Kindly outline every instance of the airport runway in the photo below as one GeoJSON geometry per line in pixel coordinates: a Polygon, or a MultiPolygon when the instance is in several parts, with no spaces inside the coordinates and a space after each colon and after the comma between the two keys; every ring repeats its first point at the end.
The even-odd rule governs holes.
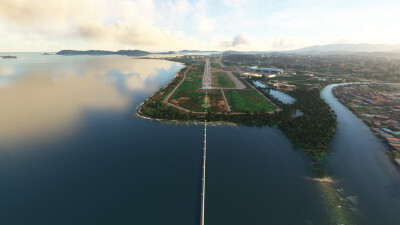
{"type": "Polygon", "coordinates": [[[206,60],[204,72],[202,83],[202,89],[208,90],[206,89],[212,89],[212,82],[210,68],[210,62],[208,57],[206,60]]]}

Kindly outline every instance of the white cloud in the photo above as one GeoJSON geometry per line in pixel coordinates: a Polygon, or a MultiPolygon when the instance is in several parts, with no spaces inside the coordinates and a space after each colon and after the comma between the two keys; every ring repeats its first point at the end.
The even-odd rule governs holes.
{"type": "Polygon", "coordinates": [[[248,35],[244,34],[240,34],[236,36],[233,39],[232,46],[245,45],[250,45],[252,42],[251,38],[248,35]]]}
{"type": "Polygon", "coordinates": [[[246,7],[248,5],[249,1],[250,0],[219,0],[228,7],[236,8],[240,9],[238,8],[246,7]]]}
{"type": "Polygon", "coordinates": [[[294,38],[288,37],[275,37],[273,41],[273,46],[272,46],[274,50],[287,50],[292,49],[300,45],[296,44],[295,42],[296,42],[294,38]]]}
{"type": "Polygon", "coordinates": [[[188,48],[195,49],[222,49],[227,47],[254,50],[270,50],[267,48],[298,48],[299,39],[312,44],[329,44],[341,39],[351,39],[355,42],[386,43],[397,43],[400,38],[400,31],[396,22],[400,20],[398,10],[400,4],[392,0],[383,0],[379,2],[373,2],[334,0],[286,0],[282,1],[268,0],[201,0],[197,1],[181,0],[69,0],[65,1],[45,0],[0,0],[0,50],[39,51],[58,50],[62,48],[88,49],[94,47],[112,50],[134,48],[149,50],[176,50],[188,48]],[[252,37],[237,36],[235,40],[230,37],[242,33],[248,34],[252,37]],[[285,39],[278,40],[274,37],[290,37],[294,40],[285,39]]]}
{"type": "Polygon", "coordinates": [[[253,42],[252,38],[251,38],[246,34],[238,34],[231,39],[233,40],[228,40],[222,41],[222,46],[229,49],[234,49],[247,48],[251,46],[253,42]]]}
{"type": "Polygon", "coordinates": [[[130,23],[119,21],[114,24],[106,26],[95,22],[89,23],[80,24],[77,28],[77,32],[83,37],[87,38],[113,42],[118,42],[124,44],[130,45],[153,46],[162,47],[166,45],[173,46],[177,41],[168,29],[159,28],[151,25],[152,24],[136,23],[130,23]]]}
{"type": "Polygon", "coordinates": [[[198,21],[198,26],[197,28],[200,32],[205,33],[209,33],[213,31],[214,31],[215,27],[215,21],[209,18],[202,16],[204,17],[199,18],[198,21]]]}

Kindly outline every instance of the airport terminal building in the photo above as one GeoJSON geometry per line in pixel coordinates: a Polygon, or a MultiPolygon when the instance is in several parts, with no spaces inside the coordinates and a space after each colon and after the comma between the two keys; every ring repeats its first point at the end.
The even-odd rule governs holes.
{"type": "Polygon", "coordinates": [[[254,66],[250,67],[249,68],[249,69],[256,72],[269,73],[280,74],[284,72],[282,69],[270,68],[265,68],[254,66]]]}

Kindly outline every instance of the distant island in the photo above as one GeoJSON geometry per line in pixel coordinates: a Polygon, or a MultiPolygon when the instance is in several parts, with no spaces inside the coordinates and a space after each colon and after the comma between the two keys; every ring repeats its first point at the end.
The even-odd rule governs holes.
{"type": "Polygon", "coordinates": [[[178,52],[183,53],[215,53],[218,51],[207,51],[193,50],[182,50],[178,52]]]}
{"type": "Polygon", "coordinates": [[[167,52],[162,52],[157,54],[175,54],[178,52],[174,51],[169,51],[167,52]]]}
{"type": "Polygon", "coordinates": [[[52,54],[46,53],[41,54],[44,55],[50,55],[52,54]]]}
{"type": "Polygon", "coordinates": [[[115,52],[111,51],[97,50],[89,50],[85,51],[73,50],[62,50],[58,52],[55,54],[60,55],[116,55],[135,56],[145,56],[150,54],[152,53],[144,51],[138,50],[120,50],[115,52]]]}
{"type": "Polygon", "coordinates": [[[8,55],[9,56],[0,56],[4,59],[13,59],[18,58],[16,56],[12,56],[8,55]]]}
{"type": "Polygon", "coordinates": [[[157,54],[170,54],[185,53],[195,53],[193,54],[198,53],[215,53],[218,51],[208,51],[192,50],[183,50],[179,51],[175,51],[161,52],[157,54]]]}

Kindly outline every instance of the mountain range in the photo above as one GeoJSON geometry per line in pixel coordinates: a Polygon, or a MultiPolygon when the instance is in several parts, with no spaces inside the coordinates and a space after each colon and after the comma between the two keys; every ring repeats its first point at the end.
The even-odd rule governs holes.
{"type": "Polygon", "coordinates": [[[376,44],[368,44],[362,43],[364,44],[338,44],[320,45],[312,46],[295,50],[287,51],[280,51],[283,53],[306,54],[315,55],[330,55],[334,54],[341,55],[361,55],[366,56],[389,57],[400,57],[400,45],[376,44]]]}

